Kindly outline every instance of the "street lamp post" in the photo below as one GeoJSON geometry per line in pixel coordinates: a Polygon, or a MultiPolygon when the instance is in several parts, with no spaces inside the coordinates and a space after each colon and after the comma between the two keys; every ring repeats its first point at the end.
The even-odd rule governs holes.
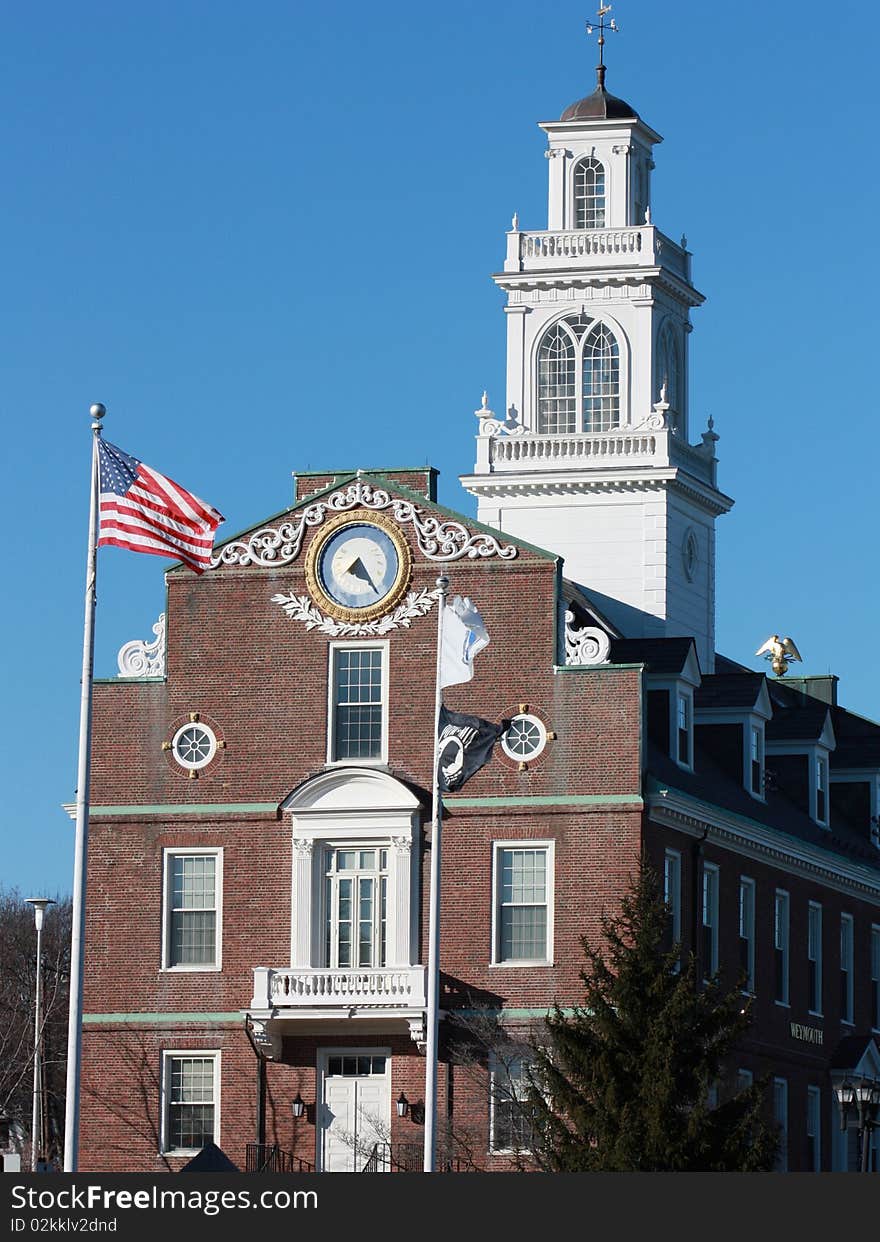
{"type": "Polygon", "coordinates": [[[54,899],[42,898],[25,899],[34,909],[36,936],[35,1032],[34,1037],[34,1066],[31,1143],[31,1169],[36,1173],[43,1154],[43,1129],[42,1124],[43,1112],[42,1089],[42,964],[41,960],[42,952],[41,939],[45,910],[51,904],[55,904],[54,899]]]}
{"type": "Polygon", "coordinates": [[[839,1107],[841,1130],[847,1130],[849,1112],[854,1109],[860,1142],[860,1171],[864,1173],[869,1172],[871,1140],[873,1129],[880,1124],[880,1081],[862,1076],[856,1080],[850,1073],[840,1075],[832,1074],[832,1080],[839,1107]]]}

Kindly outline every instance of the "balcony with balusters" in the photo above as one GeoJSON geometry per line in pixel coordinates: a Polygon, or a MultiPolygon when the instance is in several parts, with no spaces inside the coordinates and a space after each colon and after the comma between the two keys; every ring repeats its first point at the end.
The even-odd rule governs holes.
{"type": "Polygon", "coordinates": [[[557,272],[574,267],[579,271],[596,271],[609,268],[662,268],[689,284],[691,279],[691,255],[683,246],[674,242],[653,225],[646,224],[636,227],[569,230],[523,231],[515,230],[508,233],[508,244],[504,273],[525,273],[557,272]]]}

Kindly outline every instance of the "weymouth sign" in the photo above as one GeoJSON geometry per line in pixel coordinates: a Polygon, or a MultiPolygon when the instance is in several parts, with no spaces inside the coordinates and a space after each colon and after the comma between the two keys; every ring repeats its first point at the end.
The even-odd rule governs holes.
{"type": "Polygon", "coordinates": [[[790,1033],[793,1038],[809,1043],[821,1046],[824,1041],[824,1033],[822,1029],[803,1025],[792,1021],[790,1024],[790,1033]]]}

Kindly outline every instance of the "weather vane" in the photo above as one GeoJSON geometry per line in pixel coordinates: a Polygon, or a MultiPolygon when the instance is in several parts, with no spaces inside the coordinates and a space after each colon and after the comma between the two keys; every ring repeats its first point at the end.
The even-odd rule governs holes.
{"type": "Polygon", "coordinates": [[[600,5],[597,14],[599,20],[597,26],[589,21],[586,25],[586,34],[591,35],[598,28],[599,68],[602,72],[599,77],[604,77],[604,59],[605,31],[609,30],[619,34],[619,28],[612,17],[606,25],[605,18],[611,11],[612,5],[600,5]]]}

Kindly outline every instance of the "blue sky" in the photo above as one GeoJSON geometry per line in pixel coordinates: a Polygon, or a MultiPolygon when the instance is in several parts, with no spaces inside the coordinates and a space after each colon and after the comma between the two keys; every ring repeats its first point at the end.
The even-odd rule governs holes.
{"type": "MultiPolygon", "coordinates": [[[[503,404],[504,341],[502,298],[487,277],[500,267],[512,211],[526,229],[546,226],[544,138],[536,126],[591,88],[596,51],[582,29],[593,8],[573,3],[299,3],[99,3],[6,5],[0,15],[3,217],[0,397],[7,447],[3,494],[7,571],[0,883],[53,892],[70,890],[73,831],[59,804],[72,799],[75,775],[91,401],[107,404],[106,437],[216,504],[232,533],[289,503],[292,469],[432,463],[441,470],[440,501],[473,513],[456,477],[473,466],[474,411],[485,386],[495,407],[503,404]]],[[[623,0],[613,10],[623,33],[608,40],[608,89],[627,98],[666,140],[656,151],[654,222],[672,237],[688,234],[697,285],[709,299],[693,316],[691,398],[693,439],[711,413],[721,436],[719,484],[738,504],[718,525],[718,648],[745,663],[771,631],[794,635],[810,672],[840,674],[842,700],[865,715],[880,716],[876,642],[876,214],[880,188],[869,128],[876,104],[877,7],[855,2],[833,30],[818,3],[766,3],[760,10],[687,1],[673,6],[623,0]]],[[[112,676],[119,645],[149,632],[164,603],[163,560],[107,548],[100,553],[96,675],[112,676]]]]}

